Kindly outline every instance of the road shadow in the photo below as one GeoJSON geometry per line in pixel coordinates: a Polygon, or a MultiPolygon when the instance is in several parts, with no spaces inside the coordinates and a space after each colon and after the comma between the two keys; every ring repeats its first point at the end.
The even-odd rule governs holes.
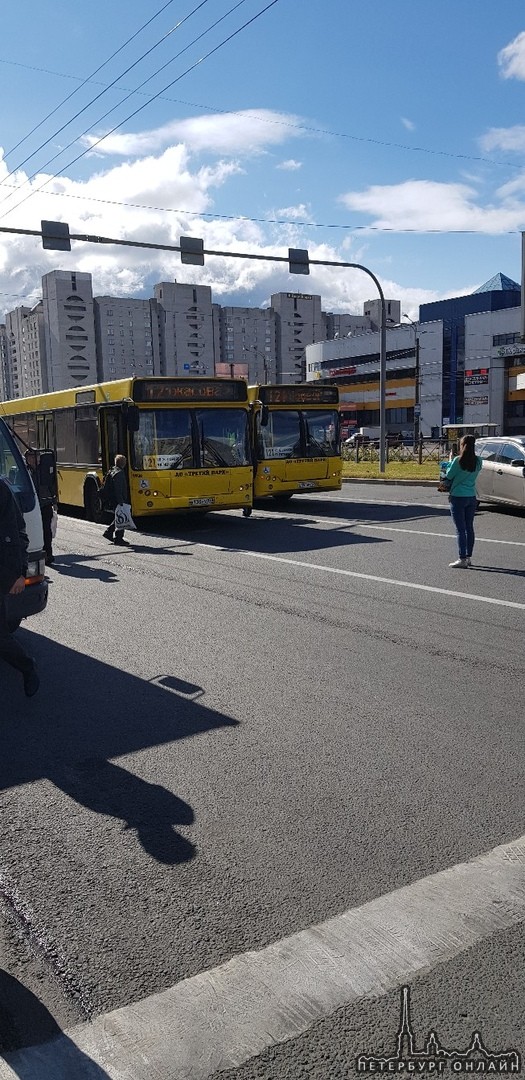
{"type": "Polygon", "coordinates": [[[19,1080],[39,1080],[41,1063],[30,1053],[24,1054],[24,1049],[42,1045],[59,1038],[61,1057],[67,1060],[69,1078],[81,1077],[87,1080],[110,1080],[108,1073],[76,1046],[63,1032],[55,1018],[31,990],[7,971],[0,969],[0,1052],[19,1080]]]}
{"type": "Polygon", "coordinates": [[[46,778],[76,802],[97,814],[109,816],[124,822],[124,830],[133,830],[145,852],[158,862],[170,865],[195,858],[195,846],[174,828],[194,822],[193,808],[175,793],[145,781],[109,759],[195,736],[215,729],[236,727],[239,722],[202,704],[203,688],[171,675],[163,675],[151,683],[23,629],[19,637],[38,663],[42,679],[40,692],[29,701],[24,697],[21,676],[2,663],[5,697],[0,764],[0,790],[46,778]]]}
{"type": "Polygon", "coordinates": [[[49,777],[55,785],[76,802],[96,813],[121,819],[124,823],[124,830],[134,830],[142,848],[158,862],[168,865],[186,862],[195,856],[196,848],[189,840],[174,829],[174,825],[191,825],[194,820],[194,812],[190,805],[162,786],[149,783],[119,766],[102,758],[88,758],[59,772],[55,772],[49,777]]]}
{"type": "Polygon", "coordinates": [[[70,555],[56,553],[54,556],[52,565],[48,568],[48,572],[52,570],[63,576],[80,579],[99,580],[105,583],[110,584],[118,582],[118,576],[111,570],[96,566],[88,565],[88,563],[96,562],[100,556],[92,556],[70,555]]]}
{"type": "Polygon", "coordinates": [[[181,525],[178,519],[149,522],[145,525],[152,534],[163,537],[167,535],[206,544],[207,540],[214,545],[233,550],[278,554],[304,553],[334,548],[391,543],[389,539],[360,533],[356,523],[341,520],[341,526],[331,525],[327,527],[311,516],[313,509],[309,507],[309,515],[302,518],[280,514],[278,518],[264,516],[242,519],[229,515],[214,514],[203,516],[198,523],[181,525]]]}
{"type": "Polygon", "coordinates": [[[525,578],[525,570],[520,570],[487,566],[476,563],[469,568],[472,571],[478,571],[495,574],[500,574],[517,577],[525,578]]]}

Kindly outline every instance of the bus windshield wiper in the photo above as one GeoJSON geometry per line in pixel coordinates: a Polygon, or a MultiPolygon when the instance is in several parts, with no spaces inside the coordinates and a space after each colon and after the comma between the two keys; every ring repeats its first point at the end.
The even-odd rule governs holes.
{"type": "Polygon", "coordinates": [[[203,452],[207,451],[213,455],[218,464],[225,467],[229,467],[229,463],[220,455],[216,448],[213,444],[209,439],[205,439],[203,434],[202,441],[202,446],[203,452]]]}

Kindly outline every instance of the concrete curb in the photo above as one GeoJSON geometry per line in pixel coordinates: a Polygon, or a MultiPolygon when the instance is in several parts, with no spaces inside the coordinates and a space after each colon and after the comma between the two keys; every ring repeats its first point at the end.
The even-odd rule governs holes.
{"type": "Polygon", "coordinates": [[[342,484],[348,483],[361,484],[378,484],[404,486],[424,486],[436,488],[439,481],[438,477],[434,480],[423,479],[419,480],[370,478],[364,478],[342,477],[342,484]]]}

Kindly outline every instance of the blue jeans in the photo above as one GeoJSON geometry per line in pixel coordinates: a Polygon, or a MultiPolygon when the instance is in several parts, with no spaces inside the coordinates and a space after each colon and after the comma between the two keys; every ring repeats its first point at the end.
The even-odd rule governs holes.
{"type": "Polygon", "coordinates": [[[450,496],[451,515],[456,529],[459,549],[459,556],[461,559],[470,558],[473,552],[475,537],[474,530],[474,521],[477,505],[477,497],[450,496]]]}

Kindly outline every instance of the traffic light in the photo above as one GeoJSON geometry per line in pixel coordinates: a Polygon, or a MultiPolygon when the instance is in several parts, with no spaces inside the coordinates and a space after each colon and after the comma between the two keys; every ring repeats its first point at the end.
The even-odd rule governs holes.
{"type": "Polygon", "coordinates": [[[180,237],[180,243],[181,263],[193,265],[204,266],[203,240],[199,238],[189,237],[180,237]]]}
{"type": "Polygon", "coordinates": [[[288,250],[289,270],[290,274],[309,274],[309,257],[307,249],[290,249],[288,250]]]}
{"type": "Polygon", "coordinates": [[[44,249],[66,251],[71,251],[71,244],[68,224],[63,222],[49,221],[41,220],[42,244],[44,249]]]}

